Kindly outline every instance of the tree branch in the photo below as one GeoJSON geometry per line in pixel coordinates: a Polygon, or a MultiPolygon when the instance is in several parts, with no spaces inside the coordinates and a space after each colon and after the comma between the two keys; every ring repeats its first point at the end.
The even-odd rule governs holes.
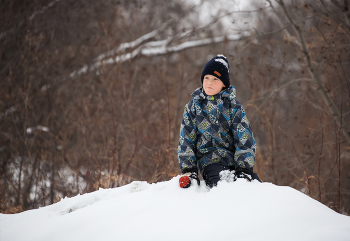
{"type": "Polygon", "coordinates": [[[303,54],[304,59],[307,65],[308,70],[317,86],[317,89],[321,95],[331,114],[335,122],[341,130],[348,143],[350,144],[350,134],[346,125],[342,120],[341,114],[333,101],[327,93],[316,70],[312,65],[311,58],[308,50],[306,44],[301,28],[296,24],[294,23],[289,14],[283,1],[284,0],[276,0],[281,7],[289,23],[291,23],[298,36],[299,40],[301,44],[301,50],[303,54]]]}
{"type": "Polygon", "coordinates": [[[293,36],[291,35],[287,29],[288,28],[283,27],[283,24],[281,20],[277,14],[277,12],[273,5],[272,4],[270,0],[267,0],[269,3],[275,14],[275,17],[278,23],[283,30],[283,31],[287,38],[288,39],[295,44],[300,47],[301,47],[301,45],[299,41],[293,36]]]}
{"type": "Polygon", "coordinates": [[[88,71],[88,70],[93,71],[99,68],[104,65],[112,64],[121,63],[128,61],[140,56],[151,57],[153,56],[169,54],[183,51],[183,50],[201,46],[220,43],[226,41],[238,41],[244,39],[248,37],[241,37],[241,35],[229,35],[227,36],[223,36],[190,41],[184,42],[180,44],[176,45],[168,46],[167,45],[173,38],[168,40],[156,41],[146,43],[140,46],[131,52],[114,57],[99,61],[90,66],[84,65],[81,69],[73,71],[70,75],[71,79],[88,71]]]}
{"type": "Polygon", "coordinates": [[[146,34],[140,37],[133,41],[120,44],[119,46],[113,49],[101,54],[93,60],[96,62],[103,60],[105,58],[129,49],[134,48],[151,39],[158,35],[173,21],[167,21],[169,22],[163,24],[161,27],[146,34]]]}

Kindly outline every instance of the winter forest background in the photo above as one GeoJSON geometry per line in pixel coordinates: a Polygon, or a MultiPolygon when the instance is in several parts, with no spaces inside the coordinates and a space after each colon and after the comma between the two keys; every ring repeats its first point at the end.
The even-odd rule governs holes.
{"type": "Polygon", "coordinates": [[[180,174],[177,158],[178,135],[184,105],[190,100],[192,91],[200,85],[200,74],[205,63],[213,56],[224,53],[231,65],[231,84],[236,87],[238,99],[244,106],[258,144],[255,170],[263,181],[295,188],[341,213],[350,215],[350,17],[349,0],[288,1],[277,0],[259,1],[243,4],[237,1],[131,0],[92,1],[88,0],[49,0],[25,1],[1,1],[0,10],[0,213],[14,213],[55,203],[65,196],[69,197],[103,188],[119,187],[135,180],[154,182],[168,180],[180,174]]]}

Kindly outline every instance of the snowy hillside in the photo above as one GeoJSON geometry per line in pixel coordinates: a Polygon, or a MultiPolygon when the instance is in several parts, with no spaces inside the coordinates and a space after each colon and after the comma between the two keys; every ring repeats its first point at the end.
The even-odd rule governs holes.
{"type": "Polygon", "coordinates": [[[135,182],[122,187],[111,189],[102,189],[92,193],[64,199],[58,203],[50,206],[17,214],[8,215],[0,214],[0,241],[48,241],[55,241],[82,240],[87,241],[106,240],[118,240],[122,241],[133,240],[177,240],[235,240],[254,241],[261,240],[278,241],[285,240],[350,241],[350,217],[338,214],[322,204],[291,188],[278,186],[268,183],[249,182],[240,179],[233,183],[223,182],[209,191],[202,182],[201,187],[195,186],[182,190],[178,186],[178,176],[169,181],[153,184],[149,184],[145,182],[135,182]]]}

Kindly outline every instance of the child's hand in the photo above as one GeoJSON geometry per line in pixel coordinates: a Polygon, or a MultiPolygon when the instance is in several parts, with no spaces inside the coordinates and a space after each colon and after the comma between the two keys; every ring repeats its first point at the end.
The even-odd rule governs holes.
{"type": "Polygon", "coordinates": [[[186,188],[190,187],[193,179],[195,179],[196,180],[198,185],[200,185],[200,181],[198,177],[197,173],[185,173],[181,178],[180,176],[179,183],[180,187],[182,188],[186,188]]]}

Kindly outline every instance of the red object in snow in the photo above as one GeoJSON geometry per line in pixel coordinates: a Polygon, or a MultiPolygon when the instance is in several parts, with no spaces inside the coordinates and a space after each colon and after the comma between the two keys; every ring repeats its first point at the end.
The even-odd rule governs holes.
{"type": "Polygon", "coordinates": [[[187,188],[191,185],[191,181],[189,177],[190,176],[185,175],[185,176],[180,177],[179,182],[180,187],[183,188],[187,188]]]}

